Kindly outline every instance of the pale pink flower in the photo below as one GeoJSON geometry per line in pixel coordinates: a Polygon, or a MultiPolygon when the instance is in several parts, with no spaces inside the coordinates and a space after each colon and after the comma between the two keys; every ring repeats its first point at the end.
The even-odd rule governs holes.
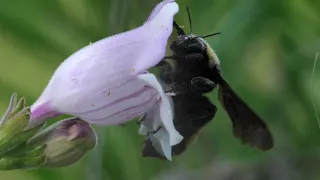
{"type": "Polygon", "coordinates": [[[174,127],[172,111],[169,101],[164,92],[161,86],[154,75],[146,71],[160,62],[163,58],[165,54],[168,39],[172,32],[173,26],[173,18],[180,8],[174,0],[165,0],[158,4],[144,24],[136,29],[112,36],[91,44],[79,50],[65,60],[56,70],[47,86],[38,99],[31,107],[31,127],[49,118],[61,114],[69,114],[80,118],[92,124],[107,125],[112,125],[121,124],[145,113],[156,105],[160,114],[161,122],[170,135],[170,144],[174,145],[180,142],[183,138],[174,127]]]}

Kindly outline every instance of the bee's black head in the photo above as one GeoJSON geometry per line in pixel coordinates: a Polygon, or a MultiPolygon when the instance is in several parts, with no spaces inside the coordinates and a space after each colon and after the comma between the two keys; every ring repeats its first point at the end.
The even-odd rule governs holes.
{"type": "Polygon", "coordinates": [[[171,50],[180,54],[184,54],[197,53],[205,54],[206,53],[207,45],[205,41],[200,37],[198,37],[192,34],[187,35],[183,34],[184,35],[179,35],[178,39],[173,42],[170,47],[171,50]]]}
{"type": "Polygon", "coordinates": [[[186,6],[187,10],[190,28],[190,33],[186,34],[180,26],[174,21],[173,20],[173,25],[177,31],[178,35],[179,35],[178,39],[173,42],[170,47],[171,50],[178,54],[186,54],[195,53],[206,54],[207,46],[208,46],[204,39],[204,38],[216,35],[222,33],[216,33],[204,36],[197,36],[192,34],[192,25],[190,12],[188,6],[186,6]]]}

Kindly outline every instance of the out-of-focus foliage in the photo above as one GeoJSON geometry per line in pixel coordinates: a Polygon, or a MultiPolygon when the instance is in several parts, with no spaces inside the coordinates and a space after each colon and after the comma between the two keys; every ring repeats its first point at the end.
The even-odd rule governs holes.
{"type": "MultiPolygon", "coordinates": [[[[138,128],[133,121],[124,127],[96,127],[99,137],[99,145],[80,162],[69,167],[58,169],[45,169],[34,171],[16,171],[0,172],[0,179],[39,180],[97,179],[120,180],[129,179],[133,180],[152,179],[200,179],[231,180],[236,179],[253,180],[320,179],[318,168],[320,164],[320,132],[315,118],[310,89],[311,72],[316,52],[320,51],[320,1],[305,0],[287,1],[270,0],[266,1],[248,0],[244,1],[228,0],[177,0],[180,6],[180,11],[176,16],[176,20],[185,26],[185,31],[189,30],[187,15],[184,6],[188,4],[191,12],[194,34],[204,35],[215,32],[222,32],[222,35],[206,39],[216,51],[221,60],[224,76],[245,101],[266,120],[275,136],[276,147],[268,153],[244,146],[231,135],[231,122],[218,104],[219,110],[214,121],[207,126],[198,139],[185,154],[171,162],[142,158],[140,154],[143,138],[137,134],[138,128]]],[[[33,102],[42,91],[56,67],[67,57],[81,47],[105,37],[136,27],[142,24],[158,1],[152,0],[60,0],[53,1],[32,0],[0,0],[0,109],[3,113],[13,91],[25,96],[29,103],[33,102]]],[[[315,99],[320,103],[320,70],[315,71],[315,99]]],[[[217,103],[217,92],[208,95],[217,103]]]]}

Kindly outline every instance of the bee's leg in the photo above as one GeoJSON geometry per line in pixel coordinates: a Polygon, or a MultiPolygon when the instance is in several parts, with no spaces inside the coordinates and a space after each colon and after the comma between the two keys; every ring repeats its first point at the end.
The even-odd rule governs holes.
{"type": "Polygon", "coordinates": [[[184,60],[197,60],[202,59],[204,58],[203,54],[199,53],[189,53],[191,54],[183,55],[175,54],[175,55],[164,57],[164,59],[169,59],[184,60]]]}
{"type": "Polygon", "coordinates": [[[193,77],[191,81],[191,85],[192,85],[201,91],[205,92],[209,92],[213,90],[217,85],[216,83],[207,78],[203,77],[193,77]]]}
{"type": "Polygon", "coordinates": [[[160,63],[157,63],[159,64],[164,60],[167,59],[179,59],[183,58],[183,56],[173,55],[171,56],[167,56],[163,58],[163,60],[162,59],[160,63]]]}
{"type": "Polygon", "coordinates": [[[183,94],[200,93],[206,93],[211,92],[215,87],[216,89],[216,83],[215,83],[207,78],[203,77],[195,77],[190,80],[191,81],[180,83],[181,84],[176,84],[173,86],[167,91],[164,92],[169,96],[174,96],[183,94]]]}
{"type": "Polygon", "coordinates": [[[175,84],[172,86],[167,90],[165,90],[165,94],[168,96],[174,96],[188,93],[189,92],[188,90],[191,85],[190,86],[190,82],[182,82],[184,83],[175,84]]]}
{"type": "Polygon", "coordinates": [[[187,87],[191,90],[190,91],[202,93],[207,93],[213,91],[216,86],[216,83],[215,83],[209,79],[204,77],[196,77],[192,78],[189,84],[190,84],[190,87],[187,87]]]}
{"type": "Polygon", "coordinates": [[[185,33],[181,27],[174,21],[173,20],[173,25],[176,30],[178,35],[185,35],[185,33]]]}
{"type": "Polygon", "coordinates": [[[121,123],[120,126],[126,126],[126,124],[125,123],[121,123]]]}
{"type": "Polygon", "coordinates": [[[136,122],[139,126],[145,119],[147,114],[145,114],[139,118],[136,122]]]}
{"type": "Polygon", "coordinates": [[[185,56],[185,59],[188,60],[202,60],[204,58],[203,54],[199,53],[191,53],[193,54],[189,54],[185,56]]]}
{"type": "Polygon", "coordinates": [[[155,134],[156,133],[162,128],[162,126],[158,126],[157,129],[152,131],[151,134],[155,134]]]}
{"type": "MultiPolygon", "coordinates": [[[[157,64],[156,65],[155,67],[161,67],[166,65],[168,63],[165,61],[166,57],[164,58],[157,64]]],[[[168,57],[168,59],[169,59],[169,58],[168,57]]]]}

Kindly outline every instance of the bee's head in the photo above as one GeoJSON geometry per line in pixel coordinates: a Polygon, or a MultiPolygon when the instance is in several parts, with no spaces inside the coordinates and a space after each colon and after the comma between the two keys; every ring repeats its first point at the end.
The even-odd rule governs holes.
{"type": "Polygon", "coordinates": [[[173,42],[170,47],[170,48],[172,51],[181,53],[185,54],[196,53],[200,53],[202,54],[206,52],[206,42],[200,37],[198,37],[192,34],[187,35],[183,34],[184,35],[179,35],[178,39],[173,42]]]}
{"type": "Polygon", "coordinates": [[[216,35],[222,33],[217,33],[211,34],[204,36],[197,36],[193,34],[192,33],[192,26],[190,14],[188,6],[187,5],[188,19],[189,17],[190,33],[188,34],[186,34],[180,26],[174,21],[173,20],[173,24],[179,36],[177,40],[176,40],[171,44],[170,49],[175,52],[180,53],[186,54],[193,53],[199,53],[203,54],[206,53],[207,48],[207,44],[204,39],[204,38],[216,35]]]}

